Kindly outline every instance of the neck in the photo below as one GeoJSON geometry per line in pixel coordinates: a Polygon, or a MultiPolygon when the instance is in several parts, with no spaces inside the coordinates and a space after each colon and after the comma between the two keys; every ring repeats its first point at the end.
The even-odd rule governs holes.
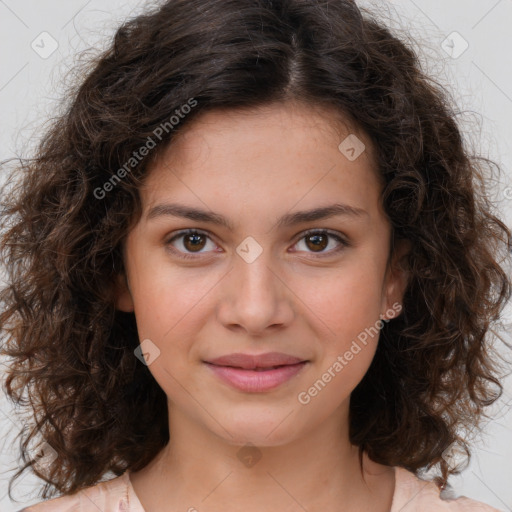
{"type": "Polygon", "coordinates": [[[375,463],[364,454],[362,468],[359,459],[358,448],[350,444],[348,437],[348,421],[346,429],[339,429],[340,418],[324,421],[320,429],[309,432],[306,436],[284,443],[270,446],[261,442],[256,446],[244,442],[221,438],[176,410],[169,408],[171,440],[150,464],[140,471],[130,475],[131,482],[146,512],[155,512],[159,510],[222,510],[228,512],[242,510],[249,512],[295,510],[339,510],[341,504],[344,511],[369,510],[389,510],[394,488],[394,473],[392,468],[375,463]]]}

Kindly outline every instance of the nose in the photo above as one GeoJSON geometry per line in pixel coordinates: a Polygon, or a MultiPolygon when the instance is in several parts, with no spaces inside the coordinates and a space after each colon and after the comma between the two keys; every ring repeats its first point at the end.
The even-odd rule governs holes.
{"type": "Polygon", "coordinates": [[[290,324],[294,317],[293,294],[286,277],[282,271],[265,256],[266,251],[264,251],[256,260],[249,263],[237,255],[234,260],[234,266],[224,279],[222,295],[218,309],[218,319],[227,329],[243,331],[252,336],[261,336],[266,332],[280,329],[290,324]]]}

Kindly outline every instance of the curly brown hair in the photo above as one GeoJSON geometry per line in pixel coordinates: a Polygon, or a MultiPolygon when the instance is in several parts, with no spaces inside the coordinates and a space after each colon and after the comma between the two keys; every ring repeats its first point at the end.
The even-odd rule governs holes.
{"type": "Polygon", "coordinates": [[[115,309],[115,279],[124,272],[121,247],[125,236],[142,214],[138,191],[149,165],[196,116],[213,109],[234,109],[290,100],[325,106],[356,123],[372,140],[384,186],[382,202],[391,223],[394,240],[408,239],[412,246],[406,261],[409,277],[401,315],[382,326],[377,352],[367,373],[350,397],[350,441],[377,462],[417,472],[426,467],[440,469],[439,485],[454,471],[441,455],[457,439],[471,455],[461,432],[479,426],[485,410],[502,392],[495,349],[489,336],[512,292],[512,283],[502,263],[510,254],[511,232],[498,217],[487,195],[485,170],[498,167],[466,149],[448,93],[422,70],[416,53],[373,16],[348,0],[169,0],[122,24],[107,50],[91,60],[84,79],[65,96],[63,113],[56,118],[40,142],[33,158],[20,160],[3,190],[1,251],[8,274],[1,296],[0,326],[5,334],[2,353],[11,358],[3,387],[12,401],[28,410],[32,422],[19,435],[24,465],[12,478],[8,489],[28,466],[47,483],[41,497],[68,494],[99,482],[108,470],[116,475],[144,468],[169,440],[166,396],[146,367],[133,354],[139,343],[134,314],[115,309]],[[39,435],[59,456],[43,473],[36,465],[28,444],[39,435]],[[136,152],[151,139],[157,146],[142,157],[136,152]]]}

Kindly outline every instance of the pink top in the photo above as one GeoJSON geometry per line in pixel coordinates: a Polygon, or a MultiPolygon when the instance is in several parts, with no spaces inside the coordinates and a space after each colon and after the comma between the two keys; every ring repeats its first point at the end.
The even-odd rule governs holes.
{"type": "MultiPolygon", "coordinates": [[[[24,509],[21,512],[145,512],[131,484],[128,471],[122,475],[105,482],[101,482],[97,484],[72,495],[63,496],[44,501],[24,509]]],[[[395,489],[390,512],[430,512],[441,511],[458,512],[462,511],[483,512],[503,512],[490,506],[463,496],[455,499],[444,499],[440,497],[440,492],[435,483],[421,479],[406,469],[399,467],[395,467],[395,489]]]]}

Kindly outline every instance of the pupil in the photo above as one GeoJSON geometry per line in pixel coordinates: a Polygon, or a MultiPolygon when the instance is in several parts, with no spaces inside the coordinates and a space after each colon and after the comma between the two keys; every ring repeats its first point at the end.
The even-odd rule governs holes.
{"type": "Polygon", "coordinates": [[[309,241],[313,240],[313,247],[309,247],[311,248],[315,250],[315,251],[319,249],[320,250],[325,248],[327,244],[326,243],[326,238],[324,235],[320,234],[316,234],[314,235],[310,235],[308,238],[309,241]],[[320,242],[319,239],[323,239],[323,242],[320,242]]]}
{"type": "Polygon", "coordinates": [[[192,243],[192,248],[199,249],[197,248],[201,249],[204,245],[204,240],[202,244],[201,245],[201,241],[202,235],[198,234],[189,234],[185,239],[185,245],[187,246],[187,250],[189,248],[187,245],[188,243],[192,243]]]}

